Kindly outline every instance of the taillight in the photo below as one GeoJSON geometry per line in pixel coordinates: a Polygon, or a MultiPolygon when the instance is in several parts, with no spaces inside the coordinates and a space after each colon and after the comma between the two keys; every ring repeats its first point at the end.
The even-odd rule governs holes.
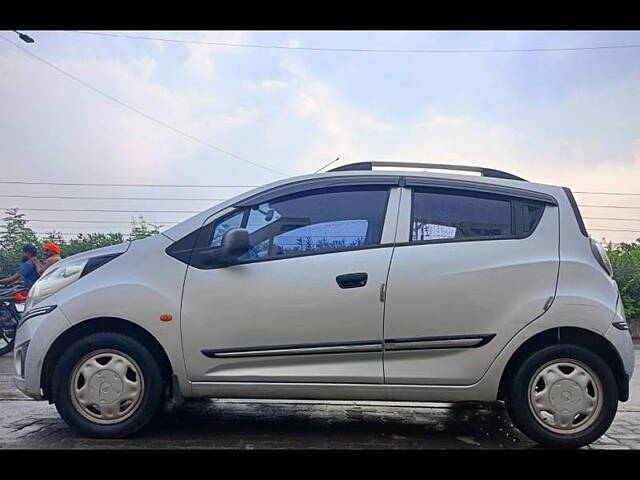
{"type": "Polygon", "coordinates": [[[613,272],[612,266],[605,250],[599,242],[593,239],[590,239],[590,244],[593,255],[609,276],[612,276],[613,272]]]}
{"type": "Polygon", "coordinates": [[[14,293],[14,300],[17,302],[23,302],[26,300],[28,292],[28,290],[20,290],[14,293]]]}

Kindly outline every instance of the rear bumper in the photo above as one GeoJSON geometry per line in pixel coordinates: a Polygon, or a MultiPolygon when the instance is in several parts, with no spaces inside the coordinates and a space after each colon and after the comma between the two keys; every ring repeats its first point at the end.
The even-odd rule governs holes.
{"type": "Polygon", "coordinates": [[[629,383],[634,371],[635,363],[635,354],[633,342],[630,334],[628,330],[620,330],[612,325],[605,334],[605,338],[615,347],[624,368],[624,373],[618,379],[620,394],[620,401],[627,401],[629,397],[629,383]]]}
{"type": "Polygon", "coordinates": [[[625,372],[630,380],[633,374],[635,365],[635,355],[633,342],[630,334],[628,330],[621,330],[611,325],[605,334],[605,338],[616,348],[624,367],[625,372]]]}
{"type": "Polygon", "coordinates": [[[630,378],[629,376],[625,374],[625,376],[624,380],[620,386],[619,384],[619,401],[624,402],[625,402],[630,399],[629,398],[629,388],[630,378]]]}

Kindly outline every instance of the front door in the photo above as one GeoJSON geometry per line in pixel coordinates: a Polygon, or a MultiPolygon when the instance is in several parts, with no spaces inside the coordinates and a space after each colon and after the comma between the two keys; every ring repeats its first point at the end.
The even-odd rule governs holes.
{"type": "MultiPolygon", "coordinates": [[[[332,382],[382,383],[382,333],[383,307],[380,290],[387,276],[393,245],[382,241],[396,225],[384,227],[390,187],[363,185],[317,189],[262,201],[259,205],[237,209],[222,217],[211,219],[202,229],[185,279],[181,320],[185,360],[190,380],[200,382],[332,382]],[[248,228],[252,249],[234,265],[223,268],[211,268],[196,259],[219,247],[223,234],[233,227],[248,228]]],[[[391,217],[398,209],[389,209],[391,217]]]]}

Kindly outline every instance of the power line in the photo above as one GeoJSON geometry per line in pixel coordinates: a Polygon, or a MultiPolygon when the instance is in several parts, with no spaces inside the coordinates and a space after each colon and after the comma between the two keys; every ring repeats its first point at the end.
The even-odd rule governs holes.
{"type": "MultiPolygon", "coordinates": [[[[148,201],[217,201],[219,202],[227,200],[229,198],[168,198],[146,197],[104,197],[82,196],[49,196],[27,195],[8,195],[0,194],[0,197],[7,198],[20,198],[43,199],[83,200],[106,200],[110,201],[115,200],[122,200],[133,201],[137,200],[148,201]]],[[[629,209],[640,209],[640,206],[599,205],[577,204],[581,207],[588,208],[606,208],[629,209]]],[[[20,206],[15,208],[23,209],[20,206]]]]}
{"type": "Polygon", "coordinates": [[[640,219],[619,218],[605,217],[583,217],[583,219],[590,220],[601,220],[622,221],[636,221],[636,222],[640,221],[640,219]]]}
{"type": "Polygon", "coordinates": [[[207,147],[236,159],[286,177],[288,174],[245,158],[223,149],[168,124],[139,110],[112,96],[60,68],[54,64],[12,41],[0,34],[1,38],[15,47],[21,50],[28,55],[78,83],[129,110],[149,120],[189,139],[207,147]]]}
{"type": "MultiPolygon", "coordinates": [[[[12,181],[0,180],[0,184],[17,185],[40,185],[63,186],[118,187],[135,187],[172,188],[254,188],[262,186],[260,185],[249,185],[199,184],[149,184],[127,183],[97,183],[75,182],[56,182],[34,181],[12,181]]],[[[573,191],[574,194],[606,195],[629,196],[640,196],[640,193],[607,192],[573,191]]]]}
{"type": "MultiPolygon", "coordinates": [[[[102,220],[79,220],[57,219],[25,219],[29,222],[44,223],[56,225],[61,223],[80,224],[102,224],[125,225],[130,225],[132,221],[102,220]]],[[[596,217],[582,217],[586,220],[597,220],[632,221],[639,222],[640,219],[626,219],[618,218],[596,217]]],[[[174,225],[180,222],[175,221],[157,220],[151,221],[147,220],[147,223],[167,225],[174,225]]],[[[602,228],[605,226],[598,225],[593,228],[602,228]]]]}
{"type": "MultiPolygon", "coordinates": [[[[209,185],[203,184],[147,184],[125,183],[96,183],[74,182],[55,182],[33,181],[6,181],[0,180],[0,184],[17,185],[36,185],[65,186],[115,187],[170,188],[255,188],[262,185],[231,185],[213,184],[209,185]]],[[[640,196],[640,193],[604,192],[573,191],[574,194],[606,195],[629,196],[640,196]]],[[[220,199],[205,199],[208,200],[222,200],[220,199]]]]}
{"type": "MultiPolygon", "coordinates": [[[[124,224],[132,223],[130,222],[106,220],[83,220],[61,219],[57,219],[27,219],[27,221],[34,222],[61,223],[101,223],[124,224]]],[[[620,221],[640,222],[640,219],[630,218],[601,217],[583,217],[583,219],[588,220],[620,221]]],[[[164,220],[162,221],[153,221],[156,223],[175,224],[175,221],[164,220]]],[[[602,227],[600,224],[598,227],[602,227]]]]}
{"type": "Polygon", "coordinates": [[[159,187],[182,188],[186,187],[201,188],[253,188],[259,185],[212,185],[190,184],[140,184],[118,183],[84,183],[62,182],[50,182],[28,181],[0,181],[0,184],[25,185],[41,185],[64,186],[84,186],[107,187],[159,187]]]}
{"type": "MultiPolygon", "coordinates": [[[[83,209],[61,208],[54,208],[10,207],[0,207],[2,211],[9,209],[16,208],[19,210],[30,211],[42,211],[77,212],[104,212],[127,213],[199,213],[204,210],[136,210],[114,209],[83,209]]],[[[580,205],[584,207],[613,208],[617,208],[640,209],[640,206],[636,207],[613,206],[599,205],[580,205]]],[[[604,217],[584,217],[582,218],[609,220],[623,220],[640,221],[633,219],[628,219],[604,217]]]]}
{"type": "Polygon", "coordinates": [[[608,208],[629,209],[640,209],[640,206],[622,206],[602,205],[591,205],[579,204],[580,207],[601,208],[608,208]]]}
{"type": "Polygon", "coordinates": [[[71,232],[51,231],[46,232],[32,232],[37,235],[41,235],[45,236],[53,234],[66,235],[76,235],[103,234],[109,234],[118,233],[126,235],[130,233],[127,231],[112,231],[90,232],[71,232]]]}
{"type": "MultiPolygon", "coordinates": [[[[27,222],[31,222],[50,223],[54,224],[63,223],[73,223],[96,224],[114,224],[129,225],[133,222],[120,221],[98,220],[69,220],[47,219],[26,219],[27,222]]],[[[179,222],[173,221],[152,221],[146,220],[145,219],[146,223],[172,225],[179,222]]]]}
{"type": "MultiPolygon", "coordinates": [[[[99,233],[105,234],[106,233],[118,233],[127,234],[130,232],[118,231],[112,231],[90,232],[66,232],[58,231],[54,229],[54,230],[46,232],[34,232],[34,234],[39,235],[49,235],[53,233],[64,235],[78,235],[82,234],[85,235],[99,233]]],[[[616,232],[640,233],[640,230],[628,230],[624,229],[616,230],[608,229],[590,228],[590,231],[616,232]]]]}
{"type": "Polygon", "coordinates": [[[640,193],[630,193],[608,192],[597,192],[579,191],[575,191],[572,193],[581,194],[602,195],[610,195],[631,196],[640,196],[640,193]]]}
{"type": "Polygon", "coordinates": [[[640,233],[640,230],[619,229],[615,229],[597,228],[588,228],[588,230],[595,231],[617,232],[625,232],[640,233]]]}
{"type": "MultiPolygon", "coordinates": [[[[627,229],[611,228],[607,228],[600,226],[596,226],[598,227],[588,228],[589,231],[619,232],[640,233],[640,230],[627,229]]],[[[89,233],[127,233],[125,232],[111,232],[113,231],[105,232],[64,232],[58,231],[55,227],[49,232],[33,232],[39,234],[48,234],[52,231],[59,233],[72,235],[76,235],[80,233],[86,234],[89,233]]],[[[79,223],[112,223],[116,224],[127,225],[131,222],[127,222],[87,221],[85,222],[81,221],[72,221],[79,223]]],[[[157,221],[151,222],[147,221],[148,224],[153,225],[160,225],[164,226],[173,225],[179,222],[167,222],[157,221]]],[[[44,220],[26,220],[35,222],[38,221],[46,221],[44,220]]]]}
{"type": "MultiPolygon", "coordinates": [[[[121,213],[190,213],[192,214],[201,212],[203,210],[132,210],[110,209],[79,209],[57,208],[18,208],[19,210],[30,211],[44,211],[75,212],[98,212],[121,213]]],[[[0,210],[7,210],[15,207],[0,207],[0,210]]]]}
{"type": "MultiPolygon", "coordinates": [[[[27,222],[32,222],[54,224],[66,223],[77,224],[103,224],[126,225],[130,225],[132,221],[120,221],[98,220],[69,220],[47,219],[26,219],[27,222]]],[[[147,223],[170,225],[174,225],[180,222],[157,220],[151,221],[147,220],[147,223]]],[[[635,221],[640,221],[640,219],[614,219],[600,218],[600,220],[612,220],[635,221]]],[[[593,228],[603,228],[603,225],[597,225],[593,228]]]]}
{"type": "Polygon", "coordinates": [[[165,201],[223,201],[227,199],[215,198],[168,198],[146,197],[103,197],[81,196],[50,196],[28,195],[22,195],[0,194],[0,198],[22,198],[45,199],[56,199],[79,200],[125,200],[130,201],[141,200],[148,201],[146,200],[165,201]]]}
{"type": "MultiPolygon", "coordinates": [[[[105,234],[112,233],[128,234],[128,231],[111,231],[89,232],[65,232],[59,231],[55,229],[47,232],[34,232],[34,234],[39,235],[49,235],[53,234],[66,235],[74,235],[105,234]]],[[[622,233],[640,233],[640,230],[626,230],[618,229],[620,230],[610,229],[590,228],[589,231],[597,231],[615,233],[619,232],[622,233]]]]}
{"type": "Polygon", "coordinates": [[[175,43],[229,47],[307,51],[338,52],[365,53],[413,53],[448,54],[473,53],[520,53],[543,52],[582,51],[639,48],[640,44],[612,45],[581,47],[539,48],[509,49],[385,49],[330,47],[312,47],[258,44],[249,44],[230,42],[220,42],[176,39],[125,34],[116,34],[104,32],[76,31],[70,32],[79,34],[156,41],[175,43]]]}
{"type": "MultiPolygon", "coordinates": [[[[164,188],[254,188],[262,186],[260,185],[250,185],[198,184],[149,184],[127,183],[97,183],[75,182],[56,182],[34,181],[12,181],[0,180],[0,184],[15,185],[39,185],[62,186],[105,187],[121,187],[164,188]]],[[[574,194],[606,195],[625,196],[640,196],[640,193],[604,192],[578,191],[573,191],[574,194]]]]}

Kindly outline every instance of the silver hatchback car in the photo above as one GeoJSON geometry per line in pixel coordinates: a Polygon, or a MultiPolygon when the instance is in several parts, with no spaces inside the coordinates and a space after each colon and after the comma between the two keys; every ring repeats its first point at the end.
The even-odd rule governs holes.
{"type": "Polygon", "coordinates": [[[66,257],[34,284],[15,338],[16,385],[29,396],[54,402],[62,418],[86,436],[122,437],[140,430],[159,409],[196,397],[221,397],[452,402],[503,400],[514,423],[529,437],[548,447],[578,447],[598,439],[611,425],[619,401],[626,401],[634,363],[633,345],[610,264],[603,248],[589,237],[572,194],[567,188],[531,183],[508,173],[487,168],[389,162],[368,162],[345,165],[323,173],[287,179],[248,192],[206,210],[150,238],[66,257]],[[476,174],[427,173],[425,169],[472,171],[476,174]]]}

